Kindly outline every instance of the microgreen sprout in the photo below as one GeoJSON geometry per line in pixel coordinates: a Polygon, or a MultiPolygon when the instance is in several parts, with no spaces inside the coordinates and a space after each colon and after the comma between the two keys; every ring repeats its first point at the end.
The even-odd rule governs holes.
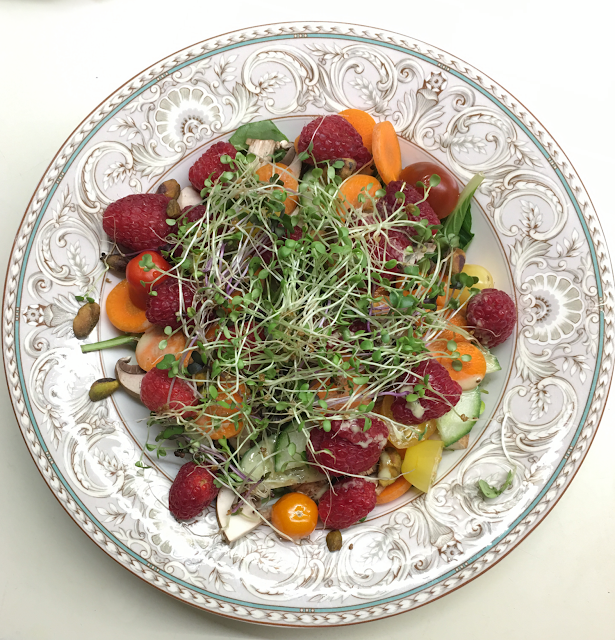
{"type": "MultiPolygon", "coordinates": [[[[255,157],[240,150],[234,159],[223,155],[226,170],[218,181],[204,181],[205,215],[194,222],[181,217],[169,242],[176,246],[166,256],[173,268],[167,274],[195,291],[193,305],[180,311],[181,328],[188,340],[182,358],[167,353],[156,366],[171,377],[188,382],[198,398],[189,419],[185,410],[168,410],[152,416],[149,422],[167,425],[152,453],[163,456],[161,441],[172,437],[193,452],[201,463],[217,467],[218,482],[245,497],[254,490],[254,482],[240,469],[238,448],[218,433],[242,432],[241,438],[253,441],[276,435],[293,421],[307,432],[317,427],[330,432],[334,419],[363,417],[365,431],[371,426],[377,396],[388,393],[416,403],[430,389],[427,375],[408,386],[408,372],[430,356],[425,343],[446,325],[445,314],[460,305],[451,297],[445,309],[436,309],[435,298],[448,293],[441,282],[452,282],[455,287],[472,287],[477,280],[463,274],[451,279],[451,263],[440,229],[406,214],[403,192],[397,192],[399,208],[385,215],[379,212],[369,188],[361,194],[359,209],[347,206],[341,219],[339,161],[315,167],[294,193],[280,187],[279,174],[262,183],[255,174],[255,157]],[[411,240],[405,251],[396,250],[389,236],[392,230],[406,230],[411,240]],[[285,213],[285,200],[301,196],[302,202],[291,217],[285,213]]],[[[378,415],[392,430],[414,430],[378,415]]],[[[147,253],[139,265],[146,271],[155,266],[147,253]]],[[[423,201],[440,180],[431,176],[423,201]]],[[[458,359],[457,342],[448,341],[448,349],[458,359]]],[[[299,158],[310,159],[313,148],[311,143],[299,158]]],[[[170,326],[163,331],[168,338],[174,333],[170,326]]],[[[168,340],[163,339],[158,346],[165,349],[168,340]]]]}

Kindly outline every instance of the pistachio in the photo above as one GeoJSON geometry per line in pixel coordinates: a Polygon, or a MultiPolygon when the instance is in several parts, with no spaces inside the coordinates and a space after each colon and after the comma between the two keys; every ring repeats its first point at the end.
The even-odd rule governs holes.
{"type": "Polygon", "coordinates": [[[453,274],[457,274],[461,272],[465,265],[466,260],[466,256],[465,252],[461,249],[458,248],[453,251],[452,258],[452,262],[451,269],[453,274]]]}
{"type": "Polygon", "coordinates": [[[379,484],[384,487],[393,484],[401,472],[402,460],[398,452],[394,449],[389,448],[382,451],[380,458],[378,474],[379,484]]]}
{"type": "Polygon", "coordinates": [[[167,218],[176,219],[180,217],[181,213],[181,209],[178,203],[177,199],[171,199],[167,206],[166,212],[167,218]]]}
{"type": "Polygon", "coordinates": [[[357,163],[354,159],[350,158],[342,158],[344,165],[338,171],[338,175],[344,180],[346,179],[355,173],[357,168],[357,163]]]}
{"type": "Polygon", "coordinates": [[[331,552],[339,551],[342,546],[342,533],[338,530],[332,530],[327,534],[326,539],[326,543],[329,550],[331,552]]]}
{"type": "Polygon", "coordinates": [[[90,388],[89,393],[89,397],[91,401],[95,402],[103,400],[110,396],[120,387],[120,383],[116,379],[110,378],[102,378],[94,382],[90,388]]]}
{"type": "Polygon", "coordinates": [[[76,338],[83,339],[88,336],[98,323],[100,316],[100,307],[98,303],[92,302],[94,303],[87,303],[81,307],[73,321],[73,330],[76,338]]]}
{"type": "Polygon", "coordinates": [[[126,270],[127,265],[130,260],[129,258],[120,254],[113,254],[109,255],[102,253],[101,259],[110,269],[120,274],[124,274],[126,270]]]}
{"type": "Polygon", "coordinates": [[[181,189],[179,184],[175,179],[171,179],[166,181],[159,185],[157,192],[159,194],[165,195],[173,199],[177,199],[181,193],[181,189]]]}

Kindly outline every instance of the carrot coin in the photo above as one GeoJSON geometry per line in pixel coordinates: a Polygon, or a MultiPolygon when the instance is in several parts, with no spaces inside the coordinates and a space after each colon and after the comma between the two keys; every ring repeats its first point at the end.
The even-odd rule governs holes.
{"type": "Polygon", "coordinates": [[[163,328],[155,325],[149,328],[140,338],[136,348],[135,355],[138,364],[143,370],[148,371],[154,367],[168,354],[173,354],[177,360],[184,356],[184,362],[187,364],[190,358],[190,354],[185,352],[186,344],[186,336],[181,332],[175,333],[170,336],[165,335],[163,328]]]}
{"type": "Polygon", "coordinates": [[[470,342],[454,340],[450,341],[442,340],[436,340],[428,345],[429,349],[440,363],[446,368],[451,378],[459,383],[464,391],[475,388],[483,379],[486,373],[486,360],[481,350],[470,342]]]}
{"type": "Polygon", "coordinates": [[[375,194],[381,187],[380,183],[374,178],[367,175],[355,174],[346,179],[341,185],[339,191],[339,196],[342,202],[341,210],[337,210],[343,220],[349,208],[353,208],[357,209],[362,208],[362,210],[368,212],[373,210],[373,206],[372,202],[368,196],[375,197],[375,194]],[[361,195],[365,196],[362,203],[359,197],[361,195]]]}
{"type": "Polygon", "coordinates": [[[402,476],[398,477],[394,483],[384,488],[384,489],[377,497],[376,504],[386,504],[404,495],[413,485],[402,476]]]}
{"type": "Polygon", "coordinates": [[[339,113],[339,114],[347,120],[357,131],[361,136],[364,145],[371,154],[372,152],[372,144],[373,132],[376,122],[370,114],[364,111],[357,109],[347,109],[339,113]]]}
{"type": "MultiPolygon", "coordinates": [[[[266,163],[255,172],[261,182],[267,182],[272,178],[274,174],[278,174],[281,181],[286,189],[296,193],[298,188],[298,183],[297,179],[288,169],[287,165],[280,163],[275,164],[271,163],[266,163]]],[[[284,203],[285,207],[285,212],[288,216],[293,212],[297,205],[298,200],[297,196],[287,193],[287,197],[284,203]]]]}
{"type": "Polygon", "coordinates": [[[401,150],[397,134],[391,122],[387,121],[383,121],[375,125],[373,132],[372,150],[375,164],[379,174],[386,184],[393,181],[398,180],[402,169],[401,154],[401,150]]]}
{"type": "Polygon", "coordinates": [[[123,280],[114,287],[107,297],[106,304],[106,312],[110,322],[119,330],[128,333],[143,333],[153,325],[147,320],[144,309],[137,307],[132,301],[129,291],[130,286],[127,280],[123,280]]]}
{"type": "Polygon", "coordinates": [[[233,379],[222,379],[215,385],[217,395],[213,401],[194,422],[199,431],[210,436],[213,440],[234,437],[243,429],[244,424],[241,419],[235,419],[238,415],[242,415],[244,398],[246,397],[247,391],[245,384],[239,384],[237,390],[233,379]]]}
{"type": "Polygon", "coordinates": [[[315,391],[319,399],[326,401],[329,407],[338,410],[347,410],[371,403],[371,398],[364,394],[367,385],[354,385],[352,391],[347,380],[341,376],[336,378],[323,381],[318,380],[313,382],[310,387],[310,391],[315,391]]]}

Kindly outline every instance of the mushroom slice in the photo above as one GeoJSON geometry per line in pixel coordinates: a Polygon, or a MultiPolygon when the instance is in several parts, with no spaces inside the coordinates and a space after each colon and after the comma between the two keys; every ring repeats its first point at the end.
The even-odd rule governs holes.
{"type": "Polygon", "coordinates": [[[181,190],[181,192],[177,200],[180,210],[188,206],[194,206],[202,204],[203,200],[198,192],[192,187],[188,186],[181,190]]]}
{"type": "Polygon", "coordinates": [[[133,398],[140,400],[140,393],[142,381],[146,372],[137,365],[130,365],[131,356],[118,359],[115,368],[116,379],[124,390],[133,398]]]}
{"type": "Polygon", "coordinates": [[[231,515],[230,511],[235,501],[236,495],[228,488],[222,487],[219,492],[217,499],[217,514],[220,526],[229,543],[233,542],[242,537],[260,525],[262,521],[254,509],[245,504],[242,507],[242,513],[235,515],[231,515]]]}

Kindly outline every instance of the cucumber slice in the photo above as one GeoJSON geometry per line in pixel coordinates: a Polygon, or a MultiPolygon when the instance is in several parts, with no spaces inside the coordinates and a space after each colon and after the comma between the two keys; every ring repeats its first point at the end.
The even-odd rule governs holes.
{"type": "Polygon", "coordinates": [[[281,431],[276,441],[275,448],[275,472],[281,472],[303,466],[306,460],[306,449],[307,435],[305,431],[299,430],[297,424],[293,423],[281,431]]]}
{"type": "MultiPolygon", "coordinates": [[[[299,204],[303,207],[312,206],[312,200],[314,196],[313,189],[309,188],[306,191],[302,192],[299,198],[299,204]]],[[[302,183],[308,184],[311,182],[315,182],[317,179],[312,176],[313,169],[308,169],[310,170],[306,171],[301,180],[302,183]]]]}
{"type": "Polygon", "coordinates": [[[303,483],[314,482],[326,479],[325,475],[319,472],[315,466],[305,465],[283,472],[273,472],[263,480],[263,485],[270,489],[285,487],[303,483]]]}
{"type": "Polygon", "coordinates": [[[501,370],[501,366],[497,358],[487,350],[483,350],[483,355],[486,361],[486,374],[494,373],[501,370]]]}
{"type": "Polygon", "coordinates": [[[257,481],[267,474],[273,472],[274,468],[274,462],[273,457],[269,457],[273,452],[275,444],[273,438],[264,437],[261,441],[248,450],[241,460],[239,465],[244,472],[252,478],[252,480],[257,481]]]}
{"type": "Polygon", "coordinates": [[[461,439],[465,435],[470,432],[480,414],[481,404],[481,397],[480,386],[476,388],[462,393],[460,399],[455,408],[440,418],[436,422],[438,431],[446,448],[461,439]],[[460,416],[465,415],[468,419],[464,422],[460,416]]]}

